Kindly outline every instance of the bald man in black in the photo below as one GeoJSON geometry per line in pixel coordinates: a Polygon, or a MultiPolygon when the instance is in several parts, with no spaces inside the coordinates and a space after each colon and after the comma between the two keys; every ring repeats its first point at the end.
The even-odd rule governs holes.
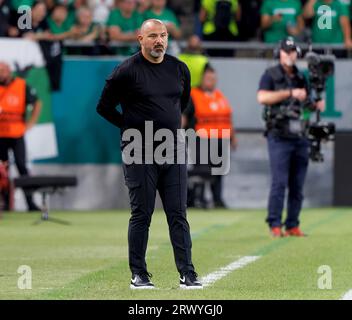
{"type": "MultiPolygon", "coordinates": [[[[159,129],[169,129],[174,135],[176,142],[177,130],[181,128],[181,113],[187,107],[190,95],[190,75],[187,66],[176,58],[164,53],[167,49],[168,35],[165,25],[159,20],[152,19],[144,22],[138,37],[142,50],[128,59],[116,68],[107,80],[99,102],[97,108],[98,113],[111,123],[121,128],[122,136],[127,129],[136,129],[141,133],[143,142],[145,142],[145,131],[146,121],[153,121],[153,133],[159,129]],[[121,104],[122,114],[116,110],[117,104],[121,104]]],[[[189,225],[186,218],[187,170],[185,163],[159,164],[154,161],[149,165],[143,156],[142,164],[123,164],[126,185],[129,190],[130,202],[132,214],[130,219],[128,236],[129,248],[129,263],[132,274],[130,289],[152,289],[155,285],[150,281],[151,275],[147,269],[145,258],[148,239],[149,228],[155,204],[156,191],[158,190],[166,213],[177,269],[180,274],[180,287],[186,289],[203,289],[202,284],[198,281],[191,257],[191,241],[189,225]]],[[[122,151],[127,146],[128,142],[123,141],[121,145],[122,151]]],[[[181,144],[181,148],[185,148],[185,144],[181,144]]],[[[142,149],[146,149],[143,144],[142,149]]]]}

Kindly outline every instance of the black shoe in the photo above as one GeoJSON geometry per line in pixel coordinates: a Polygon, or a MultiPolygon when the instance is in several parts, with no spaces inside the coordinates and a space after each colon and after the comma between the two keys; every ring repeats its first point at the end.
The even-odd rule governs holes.
{"type": "Polygon", "coordinates": [[[153,289],[155,288],[153,283],[149,280],[152,276],[153,275],[147,272],[139,272],[141,273],[132,274],[131,282],[130,287],[132,289],[153,289]]]}
{"type": "Polygon", "coordinates": [[[195,200],[194,204],[194,208],[201,209],[207,209],[208,207],[207,202],[204,200],[195,200]]]}
{"type": "Polygon", "coordinates": [[[198,276],[196,272],[190,270],[184,273],[180,276],[180,288],[183,289],[203,289],[203,285],[201,283],[197,278],[198,276]]]}
{"type": "Polygon", "coordinates": [[[216,201],[214,204],[214,207],[220,209],[227,209],[227,207],[225,203],[221,200],[220,201],[216,201]]]}
{"type": "Polygon", "coordinates": [[[32,203],[28,205],[28,212],[41,211],[41,208],[36,205],[35,203],[32,203]]]}

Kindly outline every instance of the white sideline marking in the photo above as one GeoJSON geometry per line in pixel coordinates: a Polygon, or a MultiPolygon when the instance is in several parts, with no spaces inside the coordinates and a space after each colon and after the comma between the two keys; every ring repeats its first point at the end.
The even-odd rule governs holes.
{"type": "Polygon", "coordinates": [[[220,269],[205,276],[201,279],[201,281],[203,285],[203,287],[206,287],[211,285],[217,281],[224,277],[234,270],[242,268],[248,264],[253,262],[259,259],[261,257],[259,256],[245,256],[241,258],[220,269]]]}
{"type": "Polygon", "coordinates": [[[352,289],[350,290],[343,295],[342,300],[352,300],[352,289]]]}

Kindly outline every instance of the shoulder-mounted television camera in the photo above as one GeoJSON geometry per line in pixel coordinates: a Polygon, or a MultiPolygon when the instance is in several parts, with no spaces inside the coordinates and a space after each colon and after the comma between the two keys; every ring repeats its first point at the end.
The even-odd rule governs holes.
{"type": "MultiPolygon", "coordinates": [[[[309,50],[305,57],[307,61],[308,65],[310,91],[309,96],[312,104],[322,99],[322,94],[325,90],[328,77],[334,74],[334,61],[335,57],[331,55],[320,55],[309,50]]],[[[335,124],[331,122],[322,122],[320,119],[320,111],[316,109],[316,121],[309,124],[307,130],[307,136],[311,143],[310,154],[310,158],[312,161],[321,162],[325,160],[321,151],[321,142],[324,142],[334,140],[335,128],[335,124]]]]}
{"type": "Polygon", "coordinates": [[[334,61],[335,57],[332,55],[320,55],[311,51],[310,51],[305,55],[308,65],[309,79],[311,90],[310,94],[313,99],[317,101],[322,99],[321,94],[325,91],[326,81],[328,77],[334,74],[334,61]]]}

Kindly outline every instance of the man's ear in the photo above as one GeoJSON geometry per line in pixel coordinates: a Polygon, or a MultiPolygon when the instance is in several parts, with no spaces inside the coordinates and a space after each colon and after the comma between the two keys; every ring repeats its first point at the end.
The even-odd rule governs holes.
{"type": "Polygon", "coordinates": [[[143,39],[143,35],[142,34],[138,34],[137,39],[139,42],[140,44],[143,39]]]}

